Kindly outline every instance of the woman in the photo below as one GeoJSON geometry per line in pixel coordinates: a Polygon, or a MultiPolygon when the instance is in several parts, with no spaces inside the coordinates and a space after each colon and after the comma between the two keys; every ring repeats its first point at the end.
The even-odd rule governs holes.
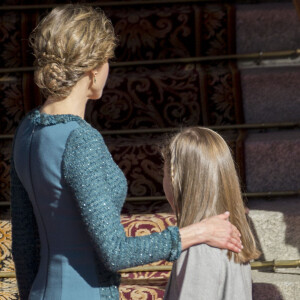
{"type": "Polygon", "coordinates": [[[182,253],[176,263],[174,263],[170,279],[165,294],[164,300],[195,300],[218,300],[252,300],[251,271],[249,260],[258,258],[259,252],[256,248],[255,240],[247,222],[238,179],[232,157],[228,146],[221,136],[210,129],[198,127],[192,127],[184,130],[173,137],[164,149],[163,154],[165,160],[163,185],[166,196],[176,214],[179,228],[193,224],[209,217],[214,216],[225,210],[231,211],[230,220],[241,232],[243,248],[241,252],[237,253],[226,251],[203,244],[192,247],[182,253]]]}
{"type": "Polygon", "coordinates": [[[33,32],[30,39],[36,59],[35,81],[47,99],[44,105],[28,114],[20,125],[15,136],[11,166],[12,202],[12,229],[13,241],[12,248],[21,299],[39,300],[44,299],[118,299],[119,269],[145,264],[163,259],[171,261],[177,259],[181,251],[195,244],[204,243],[237,251],[241,249],[239,234],[236,228],[227,222],[228,214],[205,220],[199,224],[183,228],[171,227],[162,232],[143,237],[127,238],[120,222],[120,213],[127,193],[126,178],[114,162],[100,134],[83,120],[87,99],[100,99],[109,71],[108,60],[113,56],[116,40],[111,23],[102,12],[84,5],[67,5],[53,10],[44,18],[33,32]]]}

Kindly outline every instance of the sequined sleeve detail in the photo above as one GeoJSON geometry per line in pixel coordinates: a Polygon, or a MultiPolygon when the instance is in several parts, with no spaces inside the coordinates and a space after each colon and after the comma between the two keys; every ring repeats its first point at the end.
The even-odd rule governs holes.
{"type": "Polygon", "coordinates": [[[19,290],[20,298],[22,300],[28,299],[29,294],[32,284],[37,273],[39,262],[39,252],[38,247],[39,241],[37,231],[37,226],[33,211],[33,209],[27,193],[19,179],[14,167],[14,163],[12,158],[11,163],[11,208],[12,230],[12,252],[15,265],[18,286],[19,290]]]}
{"type": "Polygon", "coordinates": [[[169,227],[161,233],[154,233],[150,235],[141,237],[126,237],[124,229],[120,221],[120,209],[125,199],[127,190],[124,176],[113,160],[99,132],[90,127],[80,127],[71,133],[67,142],[63,160],[63,177],[74,196],[74,200],[77,204],[84,224],[95,249],[98,257],[108,270],[112,272],[125,268],[145,264],[163,259],[173,261],[179,257],[181,250],[181,244],[178,227],[169,227]]]}

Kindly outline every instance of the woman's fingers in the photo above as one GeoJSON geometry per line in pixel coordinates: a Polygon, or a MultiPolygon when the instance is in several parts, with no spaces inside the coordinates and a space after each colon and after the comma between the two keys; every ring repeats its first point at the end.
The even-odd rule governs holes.
{"type": "Polygon", "coordinates": [[[180,228],[180,233],[182,245],[183,250],[188,248],[193,245],[201,243],[205,243],[211,246],[219,248],[226,249],[239,253],[243,247],[240,238],[240,234],[236,227],[228,221],[229,215],[228,212],[220,215],[207,218],[198,223],[182,228],[180,228]]]}
{"type": "Polygon", "coordinates": [[[243,246],[240,238],[240,234],[236,227],[230,223],[228,224],[229,226],[227,231],[226,229],[224,233],[225,237],[224,243],[221,247],[235,252],[238,253],[243,249],[243,246]]]}
{"type": "Polygon", "coordinates": [[[213,217],[203,220],[205,224],[207,229],[207,233],[209,233],[209,237],[206,242],[208,244],[215,247],[228,249],[238,253],[243,247],[240,238],[240,233],[237,228],[228,221],[230,215],[227,211],[226,213],[213,217]]]}
{"type": "Polygon", "coordinates": [[[235,252],[240,252],[243,247],[240,237],[241,237],[241,235],[239,231],[235,226],[230,223],[229,223],[231,228],[230,229],[230,238],[226,246],[226,248],[235,252]],[[233,250],[232,248],[233,246],[233,250]]]}
{"type": "Polygon", "coordinates": [[[236,244],[228,242],[225,248],[234,252],[238,253],[242,250],[240,248],[236,246],[236,244]]]}
{"type": "MultiPolygon", "coordinates": [[[[238,250],[237,251],[235,250],[232,251],[239,252],[244,248],[243,247],[242,243],[239,237],[235,238],[237,237],[231,237],[227,243],[227,245],[234,245],[234,248],[235,246],[238,250]]],[[[227,248],[230,250],[232,249],[227,248]]]]}
{"type": "Polygon", "coordinates": [[[225,213],[218,215],[218,217],[224,220],[228,220],[230,215],[230,212],[226,211],[225,213]]]}
{"type": "Polygon", "coordinates": [[[232,236],[237,239],[240,239],[241,235],[239,231],[236,227],[237,226],[235,226],[230,223],[232,227],[232,236]]]}
{"type": "MultiPolygon", "coordinates": [[[[236,227],[237,226],[231,225],[232,227],[232,235],[235,239],[240,240],[239,237],[241,237],[241,235],[239,231],[236,227]]],[[[224,220],[228,220],[229,222],[230,212],[226,211],[228,212],[226,212],[220,215],[218,215],[218,217],[224,220]]]]}

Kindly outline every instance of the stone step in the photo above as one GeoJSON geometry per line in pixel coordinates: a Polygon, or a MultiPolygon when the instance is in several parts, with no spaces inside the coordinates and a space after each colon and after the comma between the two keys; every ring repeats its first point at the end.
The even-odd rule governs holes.
{"type": "Polygon", "coordinates": [[[291,190],[299,190],[300,186],[299,177],[300,179],[300,132],[299,128],[294,130],[287,130],[263,132],[250,133],[246,139],[245,144],[245,158],[246,180],[247,192],[253,192],[286,191],[291,190]]]}
{"type": "MultiPolygon", "coordinates": [[[[291,197],[287,198],[279,198],[271,200],[261,199],[253,199],[249,200],[247,205],[250,210],[248,217],[254,234],[256,236],[258,247],[262,253],[260,260],[265,260],[269,261],[276,260],[293,260],[300,259],[300,197],[291,197]]],[[[134,235],[138,234],[139,230],[145,229],[143,223],[147,223],[149,233],[155,230],[164,229],[160,226],[154,224],[157,222],[166,226],[175,224],[175,219],[167,202],[160,201],[150,205],[149,202],[134,202],[126,203],[122,215],[122,221],[126,229],[127,235],[134,235]],[[136,224],[133,228],[131,224],[136,224]]]]}
{"type": "MultiPolygon", "coordinates": [[[[247,205],[250,210],[248,217],[254,234],[256,238],[258,247],[262,254],[259,260],[273,261],[274,260],[295,260],[300,259],[300,197],[292,197],[290,198],[279,198],[271,200],[261,199],[253,199],[249,200],[247,205]]],[[[155,231],[164,229],[160,224],[164,224],[163,226],[175,225],[176,220],[167,202],[160,201],[150,205],[149,202],[134,202],[126,203],[122,213],[122,222],[126,229],[127,235],[134,236],[138,235],[142,232],[146,234],[155,231]]]]}
{"type": "Polygon", "coordinates": [[[253,4],[242,4],[236,5],[236,49],[237,53],[251,53],[271,51],[294,50],[299,48],[300,30],[300,19],[291,0],[290,3],[275,3],[253,4]]]}
{"type": "Polygon", "coordinates": [[[300,66],[295,67],[282,67],[266,68],[244,69],[240,70],[241,78],[241,83],[245,123],[265,123],[288,122],[299,122],[300,118],[300,92],[299,88],[300,84],[300,66]]]}
{"type": "Polygon", "coordinates": [[[300,273],[299,268],[296,272],[291,269],[289,270],[283,270],[285,271],[279,269],[275,272],[263,272],[256,270],[252,270],[253,290],[253,300],[298,300],[300,293],[300,273]]]}
{"type": "Polygon", "coordinates": [[[262,256],[258,259],[270,261],[275,260],[293,260],[300,259],[300,197],[292,197],[290,198],[281,198],[273,200],[257,199],[250,199],[247,205],[250,209],[249,216],[250,223],[252,227],[253,232],[257,238],[258,246],[262,253],[262,256]]]}

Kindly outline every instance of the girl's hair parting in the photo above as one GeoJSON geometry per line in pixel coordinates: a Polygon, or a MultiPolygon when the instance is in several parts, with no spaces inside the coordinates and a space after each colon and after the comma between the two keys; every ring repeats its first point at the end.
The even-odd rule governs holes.
{"type": "Polygon", "coordinates": [[[252,233],[247,220],[238,177],[233,159],[228,145],[220,135],[210,129],[201,127],[192,127],[184,129],[172,137],[168,143],[162,150],[166,169],[170,176],[173,190],[173,205],[177,218],[178,226],[183,227],[200,221],[205,218],[223,213],[226,211],[230,211],[230,222],[237,227],[241,234],[242,243],[244,247],[241,252],[237,254],[228,250],[229,259],[233,256],[236,262],[243,263],[259,257],[260,253],[257,249],[255,239],[252,233]]]}

